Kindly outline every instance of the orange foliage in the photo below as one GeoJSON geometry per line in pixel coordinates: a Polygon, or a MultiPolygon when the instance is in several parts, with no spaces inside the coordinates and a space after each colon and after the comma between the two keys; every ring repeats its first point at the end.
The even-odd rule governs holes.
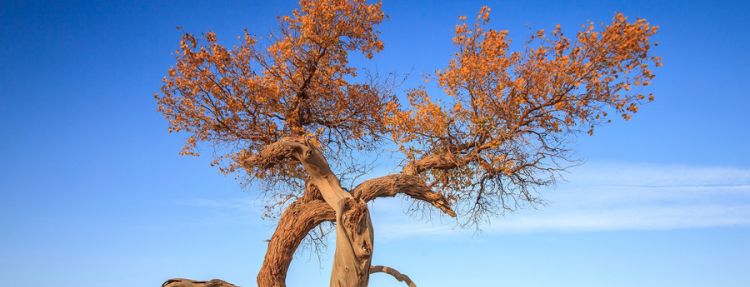
{"type": "Polygon", "coordinates": [[[442,102],[422,89],[412,89],[407,94],[409,102],[403,105],[376,85],[354,82],[358,72],[348,62],[349,52],[360,52],[369,58],[384,48],[374,27],[384,19],[380,3],[369,4],[364,0],[301,0],[299,9],[280,19],[280,32],[266,49],[260,48],[255,38],[246,32],[240,44],[230,49],[219,44],[214,32],[206,32],[201,42],[190,34],[183,35],[177,55],[177,63],[165,77],[161,95],[156,96],[160,110],[170,122],[170,131],[184,131],[190,134],[182,154],[193,154],[196,143],[206,141],[228,146],[234,150],[216,160],[231,159],[221,169],[227,173],[243,167],[254,177],[303,177],[300,167],[279,165],[270,170],[246,164],[246,159],[285,136],[306,136],[310,142],[327,149],[338,147],[370,147],[384,135],[390,135],[407,157],[405,172],[419,175],[431,182],[433,187],[465,205],[464,211],[474,215],[512,208],[518,202],[535,202],[533,187],[551,183],[567,156],[566,141],[570,135],[580,131],[591,133],[597,125],[608,122],[611,114],[630,119],[642,103],[653,100],[653,96],[637,93],[654,78],[651,69],[660,65],[660,59],[650,55],[650,38],[658,29],[643,19],[631,21],[618,12],[609,24],[598,31],[592,22],[571,38],[564,35],[559,25],[550,33],[541,30],[534,34],[522,51],[512,51],[507,31],[488,28],[490,9],[483,6],[472,25],[460,16],[453,41],[458,50],[445,69],[437,71],[438,83],[447,95],[442,102]]]}
{"type": "MultiPolygon", "coordinates": [[[[462,202],[466,202],[465,210],[477,215],[497,210],[512,209],[517,201],[530,202],[537,200],[530,187],[551,183],[566,157],[565,141],[567,135],[582,129],[592,134],[595,126],[608,120],[608,112],[619,114],[627,120],[635,113],[646,97],[631,91],[634,86],[647,86],[654,77],[650,69],[660,65],[659,58],[649,56],[649,38],[658,30],[644,19],[628,22],[626,17],[618,13],[609,25],[597,32],[592,22],[572,39],[565,36],[558,25],[550,35],[541,30],[534,34],[523,52],[511,52],[508,31],[488,29],[489,8],[483,7],[471,27],[461,16],[453,40],[458,50],[446,69],[437,71],[438,82],[451,100],[443,107],[436,106],[424,90],[412,91],[408,107],[401,108],[394,104],[389,105],[387,122],[393,138],[412,162],[412,168],[418,172],[422,171],[445,192],[462,202]]],[[[647,101],[654,100],[650,94],[647,101]]]]}
{"type": "MultiPolygon", "coordinates": [[[[392,99],[369,84],[352,83],[349,79],[356,75],[356,70],[348,64],[348,53],[358,51],[369,57],[384,47],[373,27],[384,19],[380,4],[368,4],[363,0],[336,0],[314,1],[303,0],[292,15],[280,18],[281,32],[266,49],[259,48],[256,39],[246,32],[240,45],[229,49],[219,44],[213,31],[205,34],[201,43],[191,34],[185,34],[180,42],[176,67],[170,69],[162,87],[162,95],[156,95],[160,110],[170,122],[170,131],[184,131],[191,134],[181,154],[195,154],[194,148],[198,141],[208,141],[239,148],[234,153],[217,158],[216,164],[228,156],[232,160],[221,169],[229,173],[242,166],[244,159],[286,135],[305,135],[313,141],[324,146],[356,143],[368,145],[385,131],[381,120],[385,102],[392,99]]],[[[250,166],[249,171],[258,178],[272,175],[299,176],[288,170],[260,170],[250,166]]]]}

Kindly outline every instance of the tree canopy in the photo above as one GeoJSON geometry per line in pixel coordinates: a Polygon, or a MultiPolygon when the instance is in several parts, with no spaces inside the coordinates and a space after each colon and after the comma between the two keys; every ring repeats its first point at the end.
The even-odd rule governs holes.
{"type": "Polygon", "coordinates": [[[436,71],[437,81],[445,95],[430,95],[425,88],[412,88],[406,93],[407,102],[400,102],[391,90],[376,82],[363,82],[348,59],[350,53],[359,52],[368,58],[383,49],[376,27],[384,18],[380,3],[369,4],[362,0],[349,1],[341,0],[311,1],[302,0],[299,9],[279,19],[280,28],[264,49],[247,30],[239,45],[228,48],[217,42],[215,32],[206,32],[200,40],[188,32],[181,40],[175,67],[169,69],[161,94],[157,96],[159,109],[170,122],[170,131],[189,133],[182,155],[197,155],[196,144],[201,141],[222,145],[227,154],[218,154],[215,161],[223,172],[243,171],[255,178],[270,181],[304,179],[304,172],[293,163],[260,167],[254,158],[263,148],[285,136],[302,136],[327,151],[372,149],[374,143],[390,137],[405,155],[404,170],[427,178],[433,187],[457,202],[464,213],[475,216],[514,208],[520,202],[533,202],[537,200],[533,187],[550,183],[568,158],[566,142],[572,134],[582,131],[592,134],[595,126],[608,122],[613,113],[629,120],[644,101],[653,101],[653,96],[639,93],[636,87],[649,85],[654,76],[650,69],[660,64],[660,58],[650,55],[650,37],[658,30],[644,19],[629,22],[623,14],[617,13],[610,23],[598,31],[592,21],[571,38],[565,35],[559,25],[549,33],[539,29],[525,44],[523,50],[512,51],[508,31],[489,28],[490,9],[483,6],[472,24],[461,16],[452,40],[457,50],[445,69],[436,71]]]}
{"type": "Polygon", "coordinates": [[[219,43],[214,32],[205,32],[201,38],[186,32],[176,53],[177,64],[169,69],[160,94],[155,95],[159,109],[169,122],[169,131],[189,133],[182,155],[197,155],[196,146],[200,141],[217,145],[214,162],[224,173],[239,173],[268,184],[272,198],[267,207],[283,210],[257,281],[262,286],[282,286],[291,257],[302,239],[322,222],[336,221],[337,248],[331,285],[366,286],[370,270],[391,271],[390,267],[371,269],[372,227],[366,202],[376,198],[403,195],[462,219],[461,223],[477,223],[488,216],[540,201],[537,187],[551,184],[569,161],[569,139],[580,133],[592,134],[597,126],[610,122],[615,115],[629,120],[643,103],[652,101],[654,96],[641,93],[654,77],[651,69],[661,65],[660,58],[651,55],[651,38],[658,30],[644,19],[630,20],[619,12],[599,30],[592,21],[572,36],[566,36],[558,24],[550,33],[539,29],[520,49],[512,46],[507,31],[490,28],[490,9],[484,6],[473,21],[460,17],[452,40],[456,51],[446,67],[435,72],[434,78],[442,93],[429,92],[424,86],[408,89],[401,100],[389,80],[363,77],[349,61],[352,53],[359,53],[370,59],[384,47],[376,28],[385,17],[380,4],[359,0],[301,0],[291,15],[279,18],[279,31],[260,41],[247,30],[231,49],[219,43]],[[329,164],[357,164],[357,160],[340,155],[381,149],[388,141],[404,154],[399,173],[365,180],[350,190],[343,189],[329,164]]]}

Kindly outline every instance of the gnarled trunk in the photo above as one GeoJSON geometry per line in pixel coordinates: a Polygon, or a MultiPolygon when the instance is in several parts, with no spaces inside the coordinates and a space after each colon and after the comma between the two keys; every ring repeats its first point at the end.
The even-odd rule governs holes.
{"type": "MultiPolygon", "coordinates": [[[[365,201],[353,196],[342,188],[337,177],[331,170],[322,153],[301,138],[286,138],[269,146],[257,158],[251,159],[264,163],[273,164],[274,160],[292,157],[302,164],[308,176],[308,184],[317,189],[325,202],[334,211],[336,222],[336,246],[331,277],[330,286],[335,287],[367,287],[372,254],[373,240],[373,229],[368,209],[365,201]]],[[[283,282],[273,279],[285,276],[288,264],[271,271],[270,278],[262,269],[258,279],[259,286],[284,286],[283,282]]],[[[265,259],[273,261],[275,256],[291,256],[295,251],[291,249],[275,250],[269,250],[265,259]],[[274,254],[276,250],[285,254],[274,254]]],[[[287,242],[283,244],[269,245],[269,248],[296,246],[300,242],[290,242],[289,238],[272,238],[287,242]]],[[[316,224],[316,220],[312,214],[311,219],[301,218],[303,223],[316,224]]],[[[302,231],[309,231],[314,225],[296,226],[302,231]]],[[[288,262],[285,257],[280,260],[288,262]]],[[[296,236],[295,241],[300,239],[296,236]]]]}
{"type": "MultiPolygon", "coordinates": [[[[306,196],[298,199],[285,210],[280,218],[276,229],[269,242],[265,258],[257,277],[258,286],[280,287],[285,286],[286,274],[292,260],[293,255],[304,238],[314,228],[323,222],[337,220],[334,210],[321,199],[306,196]]],[[[451,209],[448,201],[442,194],[431,191],[418,176],[399,174],[393,174],[367,180],[356,187],[351,191],[351,195],[366,202],[383,197],[391,197],[401,194],[431,204],[450,216],[455,216],[455,212],[451,209]]],[[[370,273],[379,272],[384,272],[396,277],[396,275],[379,269],[374,271],[371,267],[370,273]]]]}
{"type": "Polygon", "coordinates": [[[336,217],[336,246],[330,283],[330,287],[366,287],[369,279],[373,242],[373,229],[367,205],[363,200],[356,198],[341,188],[338,178],[333,174],[326,160],[318,150],[308,145],[301,145],[296,157],[303,165],[309,177],[309,183],[318,189],[326,203],[334,209],[336,217]]]}
{"type": "Polygon", "coordinates": [[[333,268],[330,280],[330,287],[346,287],[350,286],[361,287],[365,287],[368,285],[373,247],[373,229],[366,203],[363,200],[350,197],[340,201],[340,207],[337,211],[336,240],[336,248],[333,263],[333,268]]]}
{"type": "Polygon", "coordinates": [[[429,203],[450,216],[455,216],[448,200],[441,194],[431,191],[418,176],[407,174],[394,174],[367,180],[358,186],[350,193],[341,188],[338,178],[334,175],[322,154],[303,140],[298,138],[286,138],[269,146],[256,157],[249,159],[262,166],[271,166],[285,159],[292,158],[302,163],[308,175],[308,190],[305,195],[294,202],[283,212],[276,229],[269,243],[265,258],[257,277],[258,287],[284,287],[287,272],[294,254],[300,243],[313,228],[326,221],[336,221],[336,246],[331,277],[330,286],[339,287],[345,286],[362,287],[367,286],[370,273],[383,272],[391,275],[411,286],[415,284],[407,277],[391,268],[381,267],[371,270],[371,261],[373,249],[373,228],[366,202],[381,197],[391,197],[400,194],[429,203]]]}

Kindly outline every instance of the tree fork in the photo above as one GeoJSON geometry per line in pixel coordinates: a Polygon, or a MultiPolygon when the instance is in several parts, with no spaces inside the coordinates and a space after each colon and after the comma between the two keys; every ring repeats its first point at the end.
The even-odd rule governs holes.
{"type": "MultiPolygon", "coordinates": [[[[318,225],[326,221],[332,221],[336,219],[334,210],[322,200],[310,199],[304,197],[297,200],[286,209],[279,220],[277,227],[269,243],[265,258],[257,277],[258,286],[267,286],[274,287],[285,286],[286,274],[291,263],[292,258],[300,243],[309,232],[318,225]]],[[[431,191],[418,177],[399,174],[393,174],[367,180],[353,189],[351,193],[355,198],[360,198],[366,202],[382,197],[392,197],[398,194],[403,194],[417,200],[421,200],[431,204],[450,216],[455,217],[455,213],[450,207],[449,202],[442,194],[431,191]]]]}
{"type": "MultiPolygon", "coordinates": [[[[248,159],[252,163],[264,166],[271,166],[283,159],[293,158],[302,164],[308,176],[308,183],[317,188],[326,204],[334,210],[336,221],[336,246],[331,277],[330,286],[363,287],[367,286],[373,246],[373,229],[366,203],[362,199],[356,198],[342,188],[337,177],[331,170],[327,161],[320,151],[301,137],[288,137],[266,147],[259,155],[248,159]]],[[[293,255],[293,250],[284,250],[289,256],[293,255]]],[[[259,274],[259,284],[261,287],[261,279],[259,274]]]]}
{"type": "Polygon", "coordinates": [[[450,202],[442,194],[431,191],[419,177],[413,175],[393,174],[364,181],[349,193],[343,190],[322,154],[300,137],[287,137],[265,147],[258,155],[246,159],[246,164],[262,166],[268,168],[286,160],[292,159],[302,163],[309,176],[308,183],[317,189],[324,200],[305,195],[294,202],[283,212],[276,229],[269,243],[265,258],[257,277],[258,287],[285,287],[286,275],[293,256],[300,243],[311,230],[323,222],[337,220],[337,239],[333,270],[331,278],[331,286],[368,286],[373,243],[372,232],[372,224],[366,202],[379,197],[392,197],[398,194],[403,194],[431,204],[450,216],[455,217],[455,213],[450,207],[450,202]]]}

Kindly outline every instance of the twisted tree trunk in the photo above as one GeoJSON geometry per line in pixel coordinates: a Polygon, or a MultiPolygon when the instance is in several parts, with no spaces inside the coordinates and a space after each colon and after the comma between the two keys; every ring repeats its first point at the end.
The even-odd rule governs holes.
{"type": "MultiPolygon", "coordinates": [[[[373,243],[373,228],[366,202],[360,198],[356,198],[342,188],[336,175],[331,171],[330,167],[322,153],[302,139],[298,138],[285,138],[278,142],[270,145],[266,148],[256,158],[250,159],[258,163],[272,165],[280,159],[293,158],[302,164],[308,176],[308,184],[318,190],[324,201],[334,212],[336,223],[336,246],[331,277],[330,286],[335,287],[366,287],[369,277],[373,243]]],[[[305,234],[316,225],[320,223],[320,216],[316,217],[314,211],[305,208],[305,210],[289,213],[289,223],[296,229],[291,232],[294,238],[287,238],[290,232],[282,232],[278,237],[271,240],[282,241],[273,246],[269,245],[266,260],[288,262],[290,258],[273,258],[279,256],[283,257],[292,256],[295,251],[288,247],[299,245],[301,238],[293,235],[305,234]],[[299,217],[299,213],[307,213],[311,215],[299,217]],[[304,223],[297,227],[296,222],[304,223]]],[[[282,266],[270,267],[263,266],[258,278],[258,286],[285,286],[282,280],[288,267],[288,263],[282,266]],[[263,268],[271,268],[271,274],[263,274],[263,268]]],[[[279,227],[286,226],[287,222],[280,222],[279,227]]]]}
{"type": "Polygon", "coordinates": [[[373,244],[373,229],[367,205],[363,200],[356,198],[341,188],[338,178],[332,173],[326,161],[318,151],[305,145],[300,159],[308,173],[311,182],[320,192],[326,203],[334,209],[336,217],[336,246],[330,283],[331,287],[366,287],[369,277],[373,244]]]}
{"type": "MultiPolygon", "coordinates": [[[[360,184],[350,193],[341,188],[339,181],[320,152],[303,140],[296,138],[286,138],[269,146],[256,157],[249,159],[266,166],[271,166],[286,159],[294,159],[301,163],[308,174],[308,191],[285,210],[269,243],[265,258],[257,277],[258,287],[284,287],[287,272],[294,254],[300,243],[313,228],[326,221],[336,221],[336,246],[330,283],[331,287],[367,287],[370,273],[383,272],[391,275],[411,286],[415,286],[408,277],[391,268],[381,266],[371,271],[371,258],[373,250],[373,228],[366,202],[381,197],[391,197],[401,194],[429,203],[450,216],[455,216],[455,212],[450,208],[449,201],[441,194],[431,191],[418,176],[407,174],[394,174],[368,180],[360,184]]],[[[226,285],[204,285],[216,281],[192,281],[185,279],[171,279],[163,285],[169,287],[234,286],[223,281],[226,285]],[[199,285],[175,285],[191,283],[199,285]]]]}

